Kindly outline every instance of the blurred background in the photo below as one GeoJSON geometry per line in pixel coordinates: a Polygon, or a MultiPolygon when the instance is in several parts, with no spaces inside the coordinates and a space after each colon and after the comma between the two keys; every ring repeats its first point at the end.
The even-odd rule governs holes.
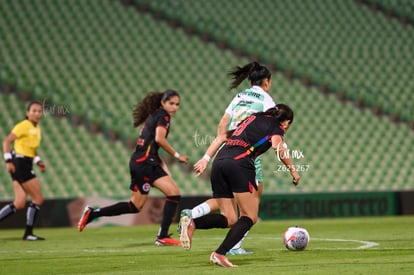
{"type": "MultiPolygon", "coordinates": [[[[132,128],[132,108],[149,92],[174,88],[181,93],[181,108],[173,119],[169,141],[180,153],[189,155],[192,164],[201,158],[215,135],[217,125],[225,109],[237,91],[228,89],[231,80],[227,74],[233,67],[257,61],[271,69],[273,80],[271,94],[276,102],[289,104],[295,110],[295,120],[285,139],[303,176],[299,187],[293,187],[289,173],[280,168],[281,164],[272,151],[264,155],[264,194],[312,194],[354,192],[412,191],[414,187],[414,27],[414,3],[409,0],[217,0],[213,1],[163,0],[66,0],[58,1],[0,0],[0,137],[5,138],[16,123],[24,118],[27,101],[34,99],[44,102],[43,139],[39,152],[48,166],[48,173],[38,174],[46,199],[61,199],[95,197],[116,199],[129,197],[129,158],[140,130],[132,128]]],[[[197,179],[190,169],[164,154],[174,178],[185,196],[210,195],[209,173],[197,179]]],[[[7,201],[14,197],[9,175],[1,168],[0,175],[0,200],[7,201]]],[[[250,85],[246,82],[239,90],[250,85]]],[[[162,194],[154,190],[153,195],[162,194]]]]}

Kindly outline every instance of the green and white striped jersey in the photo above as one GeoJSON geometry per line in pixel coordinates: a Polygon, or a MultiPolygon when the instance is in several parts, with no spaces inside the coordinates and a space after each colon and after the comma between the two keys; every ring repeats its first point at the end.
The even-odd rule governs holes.
{"type": "Polygon", "coordinates": [[[265,111],[275,106],[275,103],[271,96],[259,86],[253,86],[249,88],[242,91],[236,95],[226,109],[225,112],[230,115],[230,121],[228,126],[228,130],[232,130],[236,128],[239,123],[249,116],[254,113],[265,111]]]}

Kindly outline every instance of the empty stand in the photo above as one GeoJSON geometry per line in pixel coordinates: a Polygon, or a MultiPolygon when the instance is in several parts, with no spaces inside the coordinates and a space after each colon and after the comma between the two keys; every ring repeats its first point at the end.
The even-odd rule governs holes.
{"type": "MultiPolygon", "coordinates": [[[[405,26],[394,20],[390,20],[384,13],[376,13],[355,1],[326,1],[322,0],[302,2],[297,0],[271,1],[261,1],[260,4],[246,0],[240,1],[215,1],[214,4],[208,1],[194,3],[186,1],[175,1],[173,5],[180,8],[171,9],[171,2],[162,1],[134,0],[137,5],[147,4],[154,12],[160,12],[171,18],[179,18],[182,23],[193,26],[202,33],[208,33],[218,40],[227,42],[234,47],[244,49],[247,53],[260,57],[270,63],[277,63],[280,68],[293,70],[298,76],[307,77],[319,84],[325,84],[335,91],[344,91],[349,98],[365,100],[369,96],[366,87],[374,94],[369,101],[369,105],[378,105],[388,114],[402,114],[403,107],[401,97],[409,99],[405,102],[406,108],[414,109],[414,94],[404,90],[404,87],[414,87],[414,80],[405,78],[405,73],[414,71],[413,59],[414,29],[410,26],[405,26]],[[256,6],[267,7],[262,9],[256,6]],[[389,85],[383,85],[385,81],[389,85]]],[[[371,0],[371,2],[381,3],[401,13],[412,14],[413,6],[412,1],[371,0]]],[[[408,115],[406,111],[403,117],[405,121],[414,121],[414,114],[408,115]]]]}
{"type": "MultiPolygon", "coordinates": [[[[148,92],[176,88],[182,95],[181,109],[173,119],[169,142],[182,153],[189,155],[192,164],[201,157],[216,133],[216,126],[227,105],[236,92],[226,90],[231,80],[226,74],[233,66],[246,64],[250,60],[236,57],[230,50],[221,50],[197,36],[188,36],[181,28],[173,28],[164,21],[158,21],[149,13],[140,13],[136,9],[123,7],[118,1],[47,1],[33,2],[5,1],[0,4],[0,34],[2,41],[0,60],[1,82],[14,82],[22,91],[31,91],[36,98],[67,107],[71,114],[79,114],[85,118],[85,126],[75,127],[67,120],[46,116],[43,120],[44,141],[40,151],[49,167],[49,172],[39,175],[47,197],[99,196],[112,197],[129,197],[128,161],[130,153],[121,142],[110,142],[103,134],[90,134],[90,125],[97,121],[105,134],[115,132],[132,139],[137,137],[139,130],[132,127],[132,108],[148,92]]],[[[390,113],[397,111],[407,118],[412,118],[412,51],[413,31],[348,1],[285,1],[264,1],[265,9],[255,9],[253,1],[176,1],[172,4],[164,1],[137,1],[195,28],[200,33],[211,33],[214,38],[225,41],[257,56],[291,69],[338,88],[354,99],[362,99],[371,104],[378,104],[390,113]]],[[[271,151],[264,155],[265,193],[388,190],[411,189],[413,157],[410,153],[414,138],[413,133],[406,125],[395,124],[385,117],[376,117],[368,110],[355,108],[355,104],[339,102],[336,97],[322,95],[316,88],[307,88],[297,81],[291,81],[274,72],[272,94],[276,101],[289,104],[295,111],[296,119],[285,139],[292,150],[303,151],[304,157],[294,161],[309,171],[302,171],[302,185],[294,187],[287,172],[277,171],[279,163],[271,151]]],[[[193,177],[183,165],[174,163],[169,167],[183,194],[211,194],[209,181],[193,177]]],[[[25,106],[11,95],[1,95],[1,136],[5,136],[24,113],[25,106]]],[[[10,180],[4,169],[1,174],[0,195],[3,199],[12,198],[10,180]]]]}

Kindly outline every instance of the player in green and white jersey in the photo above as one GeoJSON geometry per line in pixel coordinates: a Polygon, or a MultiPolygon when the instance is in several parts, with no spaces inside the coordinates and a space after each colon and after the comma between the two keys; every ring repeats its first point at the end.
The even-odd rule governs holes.
{"type": "MultiPolygon", "coordinates": [[[[275,106],[275,103],[269,93],[272,84],[271,73],[268,68],[256,62],[252,62],[242,67],[237,66],[234,70],[229,73],[233,80],[229,89],[235,89],[246,79],[250,80],[251,87],[240,92],[236,95],[226,109],[218,126],[217,133],[217,137],[207,150],[205,155],[193,166],[198,175],[203,173],[207,167],[211,157],[214,156],[220,147],[227,138],[227,132],[235,129],[240,122],[254,113],[265,111],[275,106]]],[[[187,232],[191,226],[184,221],[192,220],[206,215],[214,211],[220,209],[216,199],[212,198],[198,205],[192,209],[184,209],[180,215],[192,218],[190,219],[183,218],[183,222],[180,221],[179,229],[183,246],[188,250],[191,246],[191,238],[192,232],[187,232]]],[[[257,193],[261,196],[263,179],[261,161],[261,157],[255,159],[256,177],[256,182],[259,192],[257,193]]],[[[243,249],[241,245],[244,238],[228,252],[233,255],[248,254],[253,253],[243,249]]],[[[230,227],[237,219],[233,221],[227,220],[227,226],[230,227]]],[[[202,225],[197,226],[196,223],[195,228],[203,229],[202,225]]],[[[202,221],[198,218],[197,222],[202,221]]]]}

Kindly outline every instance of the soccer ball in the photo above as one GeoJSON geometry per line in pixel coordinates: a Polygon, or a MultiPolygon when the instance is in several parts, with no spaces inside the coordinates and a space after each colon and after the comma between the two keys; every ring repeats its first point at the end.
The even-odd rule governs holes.
{"type": "Polygon", "coordinates": [[[308,245],[310,240],[310,236],[307,230],[304,228],[297,226],[293,226],[295,227],[289,227],[285,232],[283,236],[285,247],[289,250],[304,250],[308,245]]]}

